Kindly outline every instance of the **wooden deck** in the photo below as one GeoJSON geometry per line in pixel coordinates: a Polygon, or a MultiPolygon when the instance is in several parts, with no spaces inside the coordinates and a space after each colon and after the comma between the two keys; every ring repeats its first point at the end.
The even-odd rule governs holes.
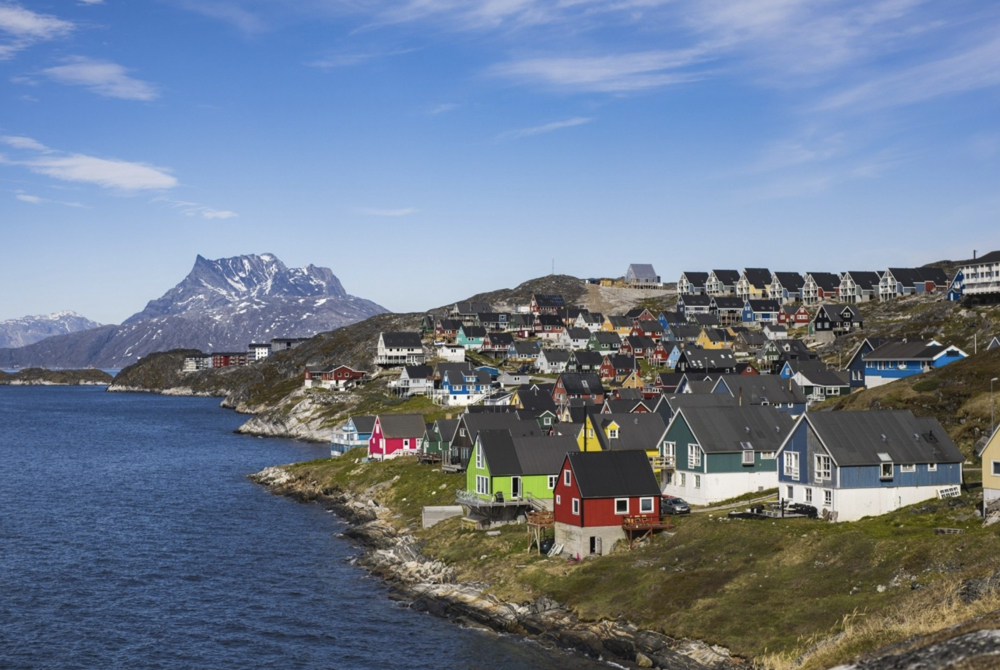
{"type": "Polygon", "coordinates": [[[554,528],[554,512],[550,511],[535,510],[530,511],[526,514],[527,536],[527,547],[526,551],[529,552],[533,544],[537,546],[539,555],[542,540],[546,533],[546,529],[550,528],[554,528]]]}
{"type": "Polygon", "coordinates": [[[673,529],[674,527],[669,518],[656,515],[639,515],[624,517],[622,527],[626,535],[629,542],[629,550],[633,549],[636,545],[644,539],[651,536],[653,532],[673,529]]]}

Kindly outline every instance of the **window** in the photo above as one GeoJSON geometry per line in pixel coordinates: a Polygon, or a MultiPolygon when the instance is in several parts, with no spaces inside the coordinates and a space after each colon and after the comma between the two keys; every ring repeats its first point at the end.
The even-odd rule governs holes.
{"type": "Polygon", "coordinates": [[[767,452],[761,452],[760,459],[767,460],[774,460],[776,457],[776,452],[772,451],[767,452]]]}
{"type": "Polygon", "coordinates": [[[701,476],[696,474],[695,476],[694,474],[694,488],[696,489],[700,489],[701,487],[701,476]]]}
{"type": "Polygon", "coordinates": [[[695,444],[688,444],[688,468],[691,469],[696,468],[701,466],[702,459],[701,456],[701,449],[699,445],[695,444]]]}
{"type": "Polygon", "coordinates": [[[814,479],[817,481],[828,481],[832,479],[832,460],[830,456],[823,454],[815,454],[815,466],[814,479]]]}
{"type": "Polygon", "coordinates": [[[755,462],[755,452],[751,449],[744,449],[742,453],[742,465],[748,465],[752,466],[755,462]]]}
{"type": "Polygon", "coordinates": [[[466,429],[464,428],[460,428],[459,430],[459,434],[461,437],[465,437],[466,435],[466,429]]]}
{"type": "Polygon", "coordinates": [[[480,475],[476,475],[476,490],[477,494],[486,495],[490,495],[490,481],[488,477],[480,475]]]}
{"type": "Polygon", "coordinates": [[[915,473],[916,468],[915,464],[901,464],[900,469],[900,473],[915,473]]]}
{"type": "Polygon", "coordinates": [[[580,514],[580,501],[576,498],[572,498],[572,512],[575,516],[580,514]]]}
{"type": "MultiPolygon", "coordinates": [[[[936,472],[938,468],[936,463],[929,463],[927,466],[927,471],[930,472],[936,472]]],[[[996,474],[996,472],[993,473],[996,474]]]]}
{"type": "Polygon", "coordinates": [[[804,492],[805,498],[805,502],[811,504],[813,498],[812,493],[812,489],[810,488],[805,488],[804,492]]]}
{"type": "Polygon", "coordinates": [[[679,475],[679,486],[682,487],[686,487],[686,473],[680,472],[682,473],[678,473],[679,475]]]}
{"type": "Polygon", "coordinates": [[[406,438],[404,438],[403,443],[403,448],[407,450],[410,446],[410,439],[406,438]]]}
{"type": "Polygon", "coordinates": [[[880,464],[880,480],[893,480],[893,464],[890,460],[890,462],[884,462],[880,464]]]}
{"type": "Polygon", "coordinates": [[[593,429],[588,429],[587,432],[587,436],[588,438],[592,438],[594,437],[594,433],[593,429]]]}
{"type": "Polygon", "coordinates": [[[797,480],[799,479],[799,455],[797,452],[787,451],[784,454],[784,474],[792,479],[797,480]]]}
{"type": "Polygon", "coordinates": [[[543,420],[543,424],[547,426],[551,425],[551,421],[552,421],[551,417],[546,416],[543,420]]]}
{"type": "Polygon", "coordinates": [[[615,514],[625,515],[629,513],[629,498],[620,498],[614,500],[615,510],[615,514]]]}
{"type": "Polygon", "coordinates": [[[482,448],[476,449],[476,468],[481,470],[484,466],[484,461],[482,448]]]}
{"type": "Polygon", "coordinates": [[[556,493],[555,499],[555,503],[556,505],[560,505],[561,503],[561,495],[557,494],[556,493]]]}
{"type": "Polygon", "coordinates": [[[676,443],[674,442],[665,441],[663,444],[663,456],[671,459],[675,457],[676,449],[676,443]]]}
{"type": "Polygon", "coordinates": [[[619,431],[615,428],[611,428],[608,432],[608,437],[611,439],[618,439],[618,435],[619,431]]]}
{"type": "Polygon", "coordinates": [[[787,485],[786,496],[789,500],[790,499],[794,500],[794,487],[789,485],[788,487],[787,485]]]}
{"type": "Polygon", "coordinates": [[[832,506],[833,502],[833,494],[831,490],[824,490],[824,506],[828,506],[828,507],[832,506]]]}
{"type": "Polygon", "coordinates": [[[557,482],[557,475],[549,475],[547,478],[547,485],[549,490],[554,490],[557,482]]]}
{"type": "Polygon", "coordinates": [[[640,498],[640,514],[650,514],[654,512],[654,498],[649,497],[647,498],[640,498]]]}
{"type": "Polygon", "coordinates": [[[563,482],[565,486],[571,486],[571,471],[568,469],[564,470],[563,477],[563,482]]]}

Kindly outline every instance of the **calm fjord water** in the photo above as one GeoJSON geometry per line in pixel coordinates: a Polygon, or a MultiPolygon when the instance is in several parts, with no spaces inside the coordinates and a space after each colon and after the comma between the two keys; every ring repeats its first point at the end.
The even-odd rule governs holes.
{"type": "Polygon", "coordinates": [[[315,505],[302,505],[271,495],[244,477],[266,466],[326,456],[326,447],[289,441],[251,438],[231,433],[244,418],[218,408],[218,400],[109,393],[94,387],[0,387],[0,668],[408,668],[546,669],[603,667],[591,661],[458,626],[399,606],[387,598],[382,585],[348,562],[358,550],[339,536],[341,522],[315,505]]]}

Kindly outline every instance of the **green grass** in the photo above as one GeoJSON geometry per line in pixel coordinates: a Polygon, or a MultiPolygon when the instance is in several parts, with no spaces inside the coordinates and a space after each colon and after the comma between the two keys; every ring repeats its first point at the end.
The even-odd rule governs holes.
{"type": "MultiPolygon", "coordinates": [[[[391,522],[414,530],[425,554],[455,567],[461,580],[486,582],[497,597],[524,602],[544,594],[567,604],[585,620],[624,618],[642,627],[724,645],[740,656],[757,657],[770,652],[798,655],[814,640],[840,631],[855,611],[876,619],[912,606],[927,589],[945,588],[957,579],[986,574],[1000,567],[1000,528],[983,528],[971,514],[977,496],[968,493],[957,499],[928,501],[884,516],[839,525],[805,518],[776,521],[738,520],[719,514],[674,518],[675,529],[632,551],[622,550],[604,557],[573,564],[528,553],[525,526],[504,526],[495,538],[462,525],[459,519],[448,520],[428,529],[419,529],[422,506],[453,504],[455,489],[464,487],[464,475],[445,475],[436,468],[407,459],[376,463],[355,463],[365,452],[357,449],[338,459],[327,459],[291,466],[294,473],[333,488],[361,491],[392,482],[374,495],[396,513],[391,522]],[[936,527],[962,528],[965,534],[936,535],[936,527]],[[925,589],[911,590],[911,576],[925,589]]],[[[881,633],[867,633],[862,645],[871,645],[881,633]]],[[[823,657],[832,664],[851,651],[848,644],[836,658],[823,657]]]]}

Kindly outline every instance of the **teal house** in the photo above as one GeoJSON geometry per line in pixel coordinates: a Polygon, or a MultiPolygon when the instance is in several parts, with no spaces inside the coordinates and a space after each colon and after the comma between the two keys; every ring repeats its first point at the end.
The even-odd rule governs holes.
{"type": "Polygon", "coordinates": [[[745,494],[774,488],[778,486],[777,452],[793,427],[794,421],[789,415],[769,406],[703,407],[680,407],[671,420],[660,443],[661,454],[668,462],[673,461],[676,470],[666,474],[663,490],[665,494],[681,497],[693,504],[706,505],[745,494]]]}
{"type": "Polygon", "coordinates": [[[463,325],[459,330],[455,341],[457,345],[462,346],[467,350],[471,349],[477,351],[481,349],[486,338],[487,333],[484,327],[476,326],[463,325]]]}

